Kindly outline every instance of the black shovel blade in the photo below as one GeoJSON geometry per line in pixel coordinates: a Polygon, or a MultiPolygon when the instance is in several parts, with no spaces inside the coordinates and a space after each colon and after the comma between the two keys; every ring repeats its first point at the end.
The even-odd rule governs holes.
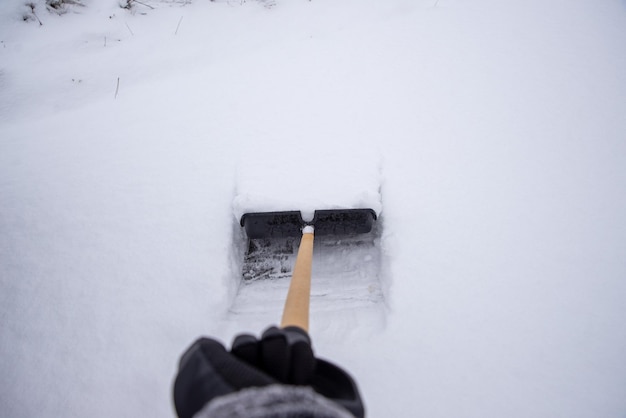
{"type": "Polygon", "coordinates": [[[240,222],[241,226],[245,228],[247,236],[252,239],[267,238],[296,237],[302,234],[301,230],[304,225],[300,211],[288,211],[286,212],[269,212],[247,213],[242,216],[240,222]]]}
{"type": "Polygon", "coordinates": [[[252,239],[267,238],[297,237],[301,235],[302,228],[307,224],[313,224],[316,236],[333,235],[342,236],[366,233],[370,232],[377,217],[375,211],[371,209],[334,209],[330,210],[316,210],[312,222],[304,223],[300,211],[245,213],[239,222],[245,229],[247,236],[252,239]]]}
{"type": "Polygon", "coordinates": [[[339,210],[316,210],[312,223],[314,226],[316,236],[325,236],[332,235],[341,236],[361,234],[370,232],[376,219],[376,213],[371,209],[341,209],[339,210]]]}

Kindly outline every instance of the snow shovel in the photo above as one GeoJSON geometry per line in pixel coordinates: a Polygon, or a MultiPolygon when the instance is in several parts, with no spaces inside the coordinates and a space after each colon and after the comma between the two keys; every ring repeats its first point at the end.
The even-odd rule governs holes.
{"type": "Polygon", "coordinates": [[[297,237],[301,235],[305,226],[314,225],[316,236],[331,235],[352,235],[370,232],[374,222],[377,218],[375,210],[369,209],[334,209],[332,210],[315,210],[313,219],[309,222],[304,221],[300,211],[245,213],[240,220],[240,224],[245,230],[248,237],[252,239],[268,238],[297,237]]]}
{"type": "Polygon", "coordinates": [[[316,210],[312,222],[305,222],[299,211],[255,213],[244,214],[241,219],[241,226],[245,228],[247,234],[251,239],[266,238],[276,238],[302,236],[286,300],[281,323],[281,327],[296,326],[308,332],[309,324],[309,312],[314,234],[321,236],[329,235],[346,236],[370,232],[377,215],[372,209],[347,209],[345,210],[316,210]]]}

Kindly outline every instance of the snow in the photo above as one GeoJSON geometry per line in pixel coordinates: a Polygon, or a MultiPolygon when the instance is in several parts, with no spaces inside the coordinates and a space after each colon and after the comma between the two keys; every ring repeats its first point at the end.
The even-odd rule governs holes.
{"type": "Polygon", "coordinates": [[[321,134],[316,138],[313,133],[306,144],[298,144],[303,134],[297,133],[296,139],[268,138],[272,148],[280,151],[263,152],[264,143],[256,145],[250,150],[243,151],[237,171],[236,192],[233,202],[234,219],[239,220],[245,213],[292,210],[299,210],[305,220],[312,221],[315,209],[342,209],[371,208],[379,215],[383,209],[380,192],[381,176],[380,157],[377,153],[379,149],[359,148],[345,139],[344,134],[321,134]]]}
{"type": "MultiPolygon", "coordinates": [[[[46,11],[42,0],[34,1],[41,25],[21,20],[28,9],[21,0],[0,2],[0,307],[1,409],[6,416],[172,416],[171,385],[179,355],[198,335],[212,335],[228,343],[237,331],[261,332],[282,294],[268,283],[256,296],[270,296],[257,316],[236,315],[240,259],[238,216],[248,210],[372,207],[381,215],[374,254],[351,255],[370,262],[384,297],[377,310],[338,309],[332,315],[322,287],[337,289],[331,282],[317,283],[311,327],[316,353],[349,369],[360,385],[369,416],[488,417],[619,417],[626,411],[626,331],[622,323],[626,312],[626,164],[626,48],[626,5],[618,0],[529,1],[519,2],[438,0],[266,2],[145,1],[127,12],[115,0],[88,1],[60,16],[46,11]]],[[[321,272],[350,265],[351,260],[318,266],[321,272]]]]}

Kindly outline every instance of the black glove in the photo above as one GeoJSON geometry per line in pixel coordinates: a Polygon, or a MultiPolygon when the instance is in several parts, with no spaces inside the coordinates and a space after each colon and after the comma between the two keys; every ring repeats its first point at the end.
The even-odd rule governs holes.
{"type": "Polygon", "coordinates": [[[271,327],[264,332],[260,340],[251,335],[240,335],[236,337],[229,353],[219,341],[208,338],[200,338],[184,353],[180,360],[179,371],[174,384],[174,401],[177,413],[180,418],[190,418],[211,400],[246,388],[282,384],[312,387],[316,392],[344,407],[356,417],[360,418],[364,416],[364,408],[355,382],[345,371],[329,362],[315,358],[311,346],[310,338],[304,330],[296,327],[289,327],[282,329],[271,327]]]}

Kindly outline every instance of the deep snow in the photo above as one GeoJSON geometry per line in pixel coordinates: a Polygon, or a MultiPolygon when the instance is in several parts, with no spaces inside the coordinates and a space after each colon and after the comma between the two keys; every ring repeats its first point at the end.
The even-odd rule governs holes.
{"type": "Polygon", "coordinates": [[[275,206],[287,195],[311,205],[343,198],[346,205],[376,201],[375,188],[381,192],[380,280],[385,294],[384,319],[375,326],[365,321],[349,330],[311,322],[316,352],[347,367],[360,383],[370,416],[485,417],[620,417],[626,410],[626,280],[626,153],[626,6],[621,0],[524,1],[452,0],[217,2],[147,1],[155,10],[137,4],[132,14],[113,1],[86,1],[63,16],[50,15],[37,0],[37,14],[43,23],[23,22],[24,2],[13,0],[0,4],[0,287],[2,381],[0,408],[3,416],[171,416],[170,387],[180,353],[197,335],[211,335],[228,342],[236,332],[262,330],[229,313],[238,286],[237,214],[255,204],[275,206]],[[265,201],[251,190],[278,183],[265,201]],[[304,183],[312,194],[296,196],[304,183]]]}

